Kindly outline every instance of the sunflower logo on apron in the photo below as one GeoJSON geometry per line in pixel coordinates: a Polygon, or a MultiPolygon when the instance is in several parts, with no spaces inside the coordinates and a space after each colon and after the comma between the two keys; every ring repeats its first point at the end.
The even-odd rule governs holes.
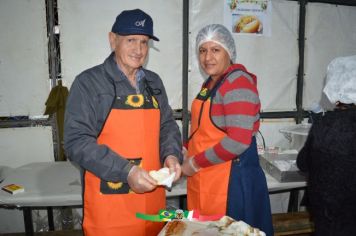
{"type": "Polygon", "coordinates": [[[135,95],[129,95],[128,94],[127,99],[125,103],[126,104],[133,107],[137,108],[142,106],[144,103],[144,98],[142,94],[139,94],[135,95]]]}
{"type": "MultiPolygon", "coordinates": [[[[117,182],[107,182],[103,180],[101,180],[100,189],[101,193],[106,194],[122,194],[133,193],[128,184],[129,183],[117,182]]],[[[142,166],[141,163],[142,158],[137,158],[133,159],[129,159],[129,161],[133,164],[138,166],[142,166]]]]}

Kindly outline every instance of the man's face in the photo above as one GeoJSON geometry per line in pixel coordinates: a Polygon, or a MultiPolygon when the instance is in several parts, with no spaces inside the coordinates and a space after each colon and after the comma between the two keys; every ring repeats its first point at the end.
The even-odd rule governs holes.
{"type": "Polygon", "coordinates": [[[111,48],[115,51],[115,55],[117,62],[124,73],[140,68],[145,62],[148,53],[149,45],[148,47],[149,37],[145,35],[126,35],[128,36],[118,35],[111,32],[109,36],[111,48]]]}

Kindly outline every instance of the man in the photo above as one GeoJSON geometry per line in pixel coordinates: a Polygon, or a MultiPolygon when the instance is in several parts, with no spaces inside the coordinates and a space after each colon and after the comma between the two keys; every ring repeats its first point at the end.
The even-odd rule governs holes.
{"type": "Polygon", "coordinates": [[[156,181],[148,174],[148,170],[158,170],[162,165],[168,167],[171,172],[176,172],[175,181],[181,176],[181,139],[179,130],[172,113],[162,81],[157,74],[142,67],[147,57],[150,39],[160,41],[153,34],[153,23],[152,18],[140,9],[122,11],[118,16],[109,35],[110,46],[113,51],[104,63],[87,70],[78,75],[72,85],[67,103],[65,119],[64,136],[64,146],[69,159],[79,164],[83,171],[83,206],[84,214],[83,227],[85,235],[93,236],[130,235],[157,235],[163,224],[144,221],[136,218],[135,213],[157,214],[158,210],[165,208],[165,189],[157,186],[156,181]]]}

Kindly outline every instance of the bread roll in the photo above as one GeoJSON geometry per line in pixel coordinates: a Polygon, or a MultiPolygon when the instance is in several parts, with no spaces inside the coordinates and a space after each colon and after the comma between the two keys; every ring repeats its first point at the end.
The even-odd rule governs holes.
{"type": "Polygon", "coordinates": [[[157,171],[153,170],[149,172],[149,175],[154,179],[158,182],[156,183],[160,183],[164,180],[170,176],[169,171],[169,169],[165,167],[166,168],[163,168],[157,171]]]}
{"type": "Polygon", "coordinates": [[[251,15],[244,15],[246,16],[241,16],[235,27],[235,31],[239,33],[256,33],[259,31],[261,22],[256,18],[258,17],[251,15]]]}
{"type": "Polygon", "coordinates": [[[182,236],[187,226],[186,225],[183,221],[175,220],[174,221],[168,222],[166,226],[166,229],[165,236],[182,236]]]}

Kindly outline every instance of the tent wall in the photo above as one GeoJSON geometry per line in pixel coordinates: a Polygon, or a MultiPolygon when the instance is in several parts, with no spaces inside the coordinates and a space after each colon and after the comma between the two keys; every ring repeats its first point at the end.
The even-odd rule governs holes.
{"type": "MultiPolygon", "coordinates": [[[[297,70],[298,66],[298,24],[299,8],[297,2],[293,2],[281,0],[276,0],[272,2],[272,16],[271,25],[272,29],[271,36],[240,35],[234,34],[237,53],[237,62],[245,65],[248,70],[256,75],[258,79],[258,87],[262,103],[262,111],[288,111],[295,110],[296,106],[295,102],[297,70]]],[[[215,23],[223,24],[224,20],[223,9],[225,1],[204,0],[196,0],[191,1],[190,14],[190,32],[191,45],[190,52],[190,63],[191,71],[189,79],[189,97],[191,101],[194,98],[201,85],[202,81],[206,78],[199,69],[196,56],[195,39],[196,35],[201,28],[208,24],[215,23]]]]}
{"type": "MultiPolygon", "coordinates": [[[[237,61],[245,65],[249,70],[257,75],[263,113],[296,111],[298,98],[300,107],[309,110],[313,102],[318,102],[321,98],[326,68],[327,64],[335,57],[356,54],[355,37],[355,7],[335,5],[316,2],[307,2],[305,10],[305,26],[301,26],[305,32],[304,49],[304,57],[300,59],[298,44],[300,29],[300,5],[298,1],[272,0],[271,29],[271,36],[256,37],[247,35],[234,35],[238,54],[237,61]],[[301,97],[296,97],[299,78],[302,82],[301,97]],[[298,78],[298,69],[303,62],[304,73],[298,78]]],[[[206,77],[198,67],[195,45],[195,37],[199,29],[208,23],[223,23],[223,12],[225,1],[204,0],[176,1],[155,0],[154,2],[140,1],[139,2],[106,0],[104,4],[99,4],[94,0],[57,0],[61,58],[61,77],[65,85],[70,86],[76,75],[85,69],[102,62],[110,52],[107,34],[111,27],[114,19],[121,10],[139,7],[151,14],[155,23],[155,34],[160,37],[161,42],[152,42],[149,58],[146,67],[158,73],[164,81],[171,104],[174,109],[182,109],[182,88],[182,78],[186,76],[182,74],[184,52],[183,39],[188,38],[187,51],[189,72],[186,87],[189,107],[199,88],[201,83],[206,77]],[[183,34],[183,4],[188,4],[189,23],[187,34],[183,34]]],[[[0,89],[0,116],[39,116],[43,113],[45,100],[50,88],[48,69],[47,36],[46,30],[45,1],[20,1],[2,0],[1,4],[0,25],[2,31],[0,49],[0,77],[2,85],[0,89]]]]}
{"type": "Polygon", "coordinates": [[[322,90],[324,86],[326,74],[326,69],[328,65],[335,57],[355,55],[356,53],[356,7],[334,5],[319,3],[308,3],[306,8],[305,49],[305,66],[303,106],[304,110],[309,110],[314,103],[321,103],[326,106],[328,106],[327,102],[322,94],[322,90]]]}
{"type": "Polygon", "coordinates": [[[58,5],[60,28],[60,37],[62,75],[63,80],[69,88],[76,75],[84,70],[97,64],[101,64],[111,51],[108,39],[108,34],[117,15],[121,10],[140,8],[152,16],[154,24],[154,33],[160,40],[159,42],[151,41],[151,47],[148,60],[145,67],[152,70],[160,75],[165,85],[171,106],[175,109],[181,108],[182,90],[176,88],[181,88],[182,84],[182,22],[183,6],[181,0],[172,0],[168,1],[164,0],[146,1],[142,0],[138,1],[124,0],[119,1],[115,0],[106,0],[104,4],[94,0],[59,0],[58,5]]]}
{"type": "Polygon", "coordinates": [[[44,103],[50,89],[50,84],[48,78],[48,60],[46,32],[46,9],[44,0],[28,1],[1,0],[0,3],[0,98],[0,116],[15,116],[24,115],[29,116],[42,114],[44,110],[44,103]]]}
{"type": "Polygon", "coordinates": [[[10,128],[0,129],[0,141],[1,159],[0,166],[6,166],[14,168],[33,162],[43,162],[54,161],[53,149],[52,134],[52,128],[48,126],[44,126],[40,127],[28,127],[10,128]]]}
{"type": "MultiPolygon", "coordinates": [[[[117,14],[124,9],[142,8],[153,17],[155,34],[160,38],[160,42],[152,42],[149,56],[146,67],[160,75],[166,87],[170,103],[174,109],[190,109],[191,102],[199,90],[201,84],[206,77],[199,68],[196,56],[195,38],[200,28],[210,23],[223,23],[223,8],[227,1],[205,0],[140,0],[136,1],[124,0],[106,0],[102,1],[90,0],[0,0],[0,150],[2,154],[0,165],[17,166],[42,157],[52,161],[54,155],[52,138],[55,127],[45,126],[34,117],[41,117],[45,109],[45,102],[52,86],[56,84],[52,82],[61,77],[64,85],[70,88],[75,76],[85,69],[103,62],[110,52],[108,40],[108,33],[117,14]],[[55,32],[60,40],[57,47],[47,47],[54,42],[49,40],[55,32]],[[56,60],[61,65],[53,68],[47,62],[60,55],[56,60]],[[48,18],[48,8],[56,11],[57,18],[52,15],[48,18]],[[47,32],[48,25],[57,25],[56,29],[47,32]],[[17,116],[23,116],[27,123],[17,121],[17,116]],[[41,126],[39,127],[18,127],[20,122],[22,126],[41,126]]],[[[314,102],[318,102],[323,98],[322,93],[327,65],[335,57],[356,54],[356,5],[354,1],[328,0],[321,1],[293,0],[271,0],[271,36],[234,35],[237,51],[237,61],[245,66],[258,77],[258,86],[262,103],[262,113],[261,132],[265,139],[267,146],[280,146],[288,149],[291,145],[278,130],[303,119],[304,111],[310,109],[314,102]]],[[[7,216],[8,223],[2,222],[0,232],[15,232],[22,229],[22,219],[16,221],[7,216]]],[[[187,112],[183,112],[183,132],[186,136],[189,120],[187,112]]],[[[274,211],[285,211],[284,205],[279,209],[274,211]]]]}

